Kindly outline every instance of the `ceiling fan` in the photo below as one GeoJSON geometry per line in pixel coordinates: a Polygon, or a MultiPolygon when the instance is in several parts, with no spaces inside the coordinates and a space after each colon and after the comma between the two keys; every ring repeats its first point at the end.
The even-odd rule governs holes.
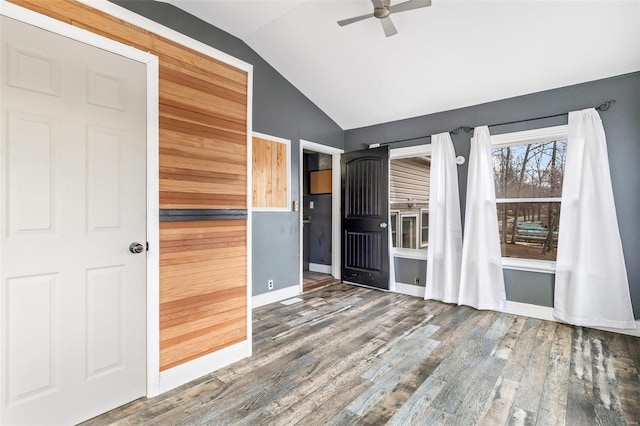
{"type": "Polygon", "coordinates": [[[379,19],[381,23],[386,36],[387,37],[397,34],[397,30],[390,17],[391,14],[416,9],[431,6],[431,0],[410,0],[390,6],[390,0],[371,0],[374,7],[373,13],[368,14],[355,17],[338,21],[338,25],[343,26],[351,24],[368,18],[375,17],[379,19]]]}

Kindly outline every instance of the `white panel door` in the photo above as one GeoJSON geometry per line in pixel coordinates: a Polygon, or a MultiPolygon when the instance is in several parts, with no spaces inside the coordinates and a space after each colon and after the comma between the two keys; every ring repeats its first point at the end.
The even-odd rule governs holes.
{"type": "Polygon", "coordinates": [[[0,370],[0,424],[75,424],[146,394],[146,253],[134,254],[129,251],[130,242],[146,243],[146,65],[2,16],[0,23],[1,64],[0,197],[0,283],[1,361],[0,370]]]}

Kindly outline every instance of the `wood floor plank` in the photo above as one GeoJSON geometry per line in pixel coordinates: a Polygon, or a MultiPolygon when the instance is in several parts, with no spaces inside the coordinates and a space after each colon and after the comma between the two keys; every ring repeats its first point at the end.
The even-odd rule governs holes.
{"type": "Polygon", "coordinates": [[[499,315],[482,339],[484,349],[485,347],[488,355],[480,355],[474,366],[468,373],[466,379],[456,387],[456,392],[460,401],[451,419],[454,424],[476,424],[480,418],[489,408],[489,404],[493,397],[493,391],[505,364],[505,360],[492,355],[504,334],[511,326],[515,318],[511,315],[499,315]]]}
{"type": "Polygon", "coordinates": [[[476,424],[484,426],[494,426],[503,425],[507,423],[515,395],[519,385],[518,383],[500,376],[495,385],[494,390],[491,394],[489,406],[486,409],[476,424]]]}
{"type": "Polygon", "coordinates": [[[523,415],[527,423],[535,424],[537,420],[537,412],[540,404],[544,383],[547,376],[552,345],[555,332],[556,323],[545,321],[541,325],[535,338],[527,366],[521,380],[512,408],[513,416],[520,419],[523,415]]]}
{"type": "Polygon", "coordinates": [[[444,382],[436,378],[430,377],[415,391],[411,397],[389,421],[388,425],[398,426],[419,424],[422,420],[426,412],[431,406],[432,401],[440,392],[444,386],[444,382]]]}
{"type": "MultiPolygon", "coordinates": [[[[416,368],[367,414],[363,420],[364,425],[377,425],[384,424],[392,418],[409,399],[413,394],[428,378],[444,359],[448,357],[461,342],[463,342],[481,319],[482,314],[475,310],[463,310],[464,315],[457,315],[454,321],[438,321],[440,329],[432,335],[431,339],[440,341],[440,343],[429,356],[417,362],[416,368]]],[[[435,324],[437,317],[428,323],[435,324]]]]}
{"type": "MultiPolygon", "coordinates": [[[[437,346],[439,342],[431,339],[427,339],[417,352],[408,352],[406,357],[392,365],[392,369],[381,376],[377,376],[371,379],[374,383],[367,391],[363,393],[346,408],[362,417],[366,414],[381,400],[393,390],[410,371],[415,364],[415,357],[419,359],[424,357],[431,353],[437,346]]],[[[417,340],[414,345],[419,347],[421,341],[417,340]]],[[[362,377],[367,378],[368,370],[362,377]]]]}
{"type": "Polygon", "coordinates": [[[385,375],[391,370],[395,370],[403,361],[410,357],[415,356],[414,352],[424,343],[429,343],[430,351],[424,355],[426,356],[440,343],[429,339],[439,327],[427,324],[428,320],[423,323],[421,328],[400,344],[384,354],[382,359],[376,365],[365,372],[362,377],[368,380],[375,382],[385,375]],[[435,342],[432,348],[431,342],[435,342]]]}
{"type": "Polygon", "coordinates": [[[513,321],[513,316],[484,315],[481,320],[471,334],[465,345],[462,345],[435,370],[433,375],[446,383],[444,390],[433,400],[433,407],[450,414],[455,414],[461,418],[466,418],[472,415],[477,416],[477,397],[488,399],[504,363],[502,359],[491,356],[497,344],[513,321]],[[472,386],[476,387],[475,392],[468,395],[468,389],[472,386]],[[485,374],[484,380],[478,380],[485,374]],[[465,399],[468,406],[464,405],[465,399]]]}
{"type": "MultiPolygon", "coordinates": [[[[640,404],[637,402],[640,401],[640,373],[636,368],[634,361],[631,357],[628,342],[628,336],[616,335],[612,346],[615,365],[614,367],[619,391],[620,399],[624,414],[625,420],[627,424],[640,423],[640,404]]],[[[640,338],[636,340],[640,343],[640,338]]]]}
{"type": "Polygon", "coordinates": [[[154,398],[141,398],[86,422],[84,426],[121,425],[270,425],[468,425],[538,424],[543,425],[640,424],[640,339],[596,330],[441,303],[404,295],[376,291],[344,284],[336,284],[299,296],[303,301],[290,305],[276,303],[255,309],[253,313],[253,356],[154,398]]]}
{"type": "Polygon", "coordinates": [[[555,329],[555,334],[551,349],[547,374],[541,396],[540,406],[538,410],[537,423],[541,425],[558,426],[566,424],[567,392],[570,371],[571,339],[571,327],[563,324],[558,324],[555,329]]]}
{"type": "Polygon", "coordinates": [[[543,321],[532,318],[526,318],[522,329],[520,332],[507,360],[503,373],[503,377],[519,383],[521,378],[524,373],[533,349],[534,341],[539,328],[543,321]]]}
{"type": "Polygon", "coordinates": [[[494,356],[504,359],[508,359],[512,352],[515,344],[524,326],[526,318],[521,316],[516,316],[511,326],[504,336],[501,340],[499,344],[494,351],[494,356]]]}
{"type": "Polygon", "coordinates": [[[570,368],[570,375],[568,387],[567,406],[567,426],[582,426],[595,424],[595,409],[593,401],[593,388],[591,362],[590,346],[587,332],[581,327],[574,327],[572,337],[572,344],[570,368]]]}
{"type": "Polygon", "coordinates": [[[592,365],[594,385],[594,391],[593,395],[596,414],[596,422],[602,424],[624,424],[625,422],[615,371],[615,362],[613,358],[613,351],[607,340],[603,331],[593,330],[590,335],[590,339],[592,350],[592,365]]]}

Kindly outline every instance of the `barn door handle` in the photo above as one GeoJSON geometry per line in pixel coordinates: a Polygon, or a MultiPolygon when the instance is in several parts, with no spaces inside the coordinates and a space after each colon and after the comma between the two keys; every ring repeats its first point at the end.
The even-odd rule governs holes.
{"type": "Polygon", "coordinates": [[[384,229],[384,228],[388,228],[386,227],[388,226],[386,222],[381,222],[379,226],[384,229]]]}
{"type": "Polygon", "coordinates": [[[129,247],[129,251],[134,254],[138,254],[143,252],[145,248],[143,245],[137,242],[132,242],[129,247]]]}

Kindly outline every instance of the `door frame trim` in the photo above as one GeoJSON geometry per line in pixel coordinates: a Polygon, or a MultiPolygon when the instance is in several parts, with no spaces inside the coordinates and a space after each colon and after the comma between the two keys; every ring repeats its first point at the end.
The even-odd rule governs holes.
{"type": "Polygon", "coordinates": [[[303,184],[304,180],[303,171],[303,151],[305,150],[332,155],[332,213],[331,217],[332,221],[332,256],[331,275],[336,279],[341,279],[341,169],[341,156],[344,152],[344,150],[302,139],[300,139],[299,150],[299,195],[300,205],[298,214],[299,220],[299,279],[300,293],[303,292],[303,233],[304,232],[303,215],[304,208],[303,203],[303,184]]]}
{"type": "Polygon", "coordinates": [[[4,0],[0,0],[0,15],[8,17],[83,43],[127,58],[144,64],[146,68],[147,95],[146,104],[146,193],[147,197],[146,214],[146,230],[149,247],[146,262],[146,310],[147,314],[146,351],[146,382],[147,396],[157,388],[157,374],[152,373],[159,371],[159,208],[159,107],[158,72],[159,60],[156,56],[110,39],[10,3],[4,0]]]}

